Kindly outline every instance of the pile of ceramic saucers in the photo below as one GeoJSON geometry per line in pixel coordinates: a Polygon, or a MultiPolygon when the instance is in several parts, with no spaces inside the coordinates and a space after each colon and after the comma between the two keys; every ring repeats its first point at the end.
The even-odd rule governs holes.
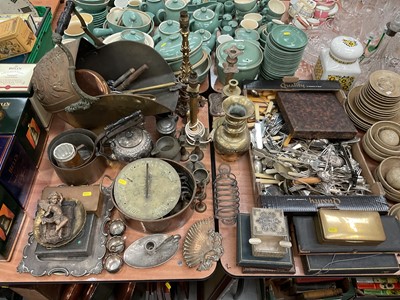
{"type": "Polygon", "coordinates": [[[392,121],[380,121],[373,124],[366,132],[363,137],[362,144],[364,150],[368,156],[377,161],[382,161],[387,158],[391,156],[400,156],[400,124],[392,121]]]}
{"type": "Polygon", "coordinates": [[[298,68],[302,59],[303,53],[308,41],[307,35],[301,30],[291,25],[280,25],[273,28],[267,37],[264,50],[264,60],[261,66],[260,76],[267,80],[280,79],[286,76],[293,76],[298,68]]]}
{"type": "Polygon", "coordinates": [[[394,72],[386,70],[379,70],[374,72],[370,75],[367,83],[361,86],[358,86],[352,89],[349,93],[345,108],[350,118],[357,127],[365,131],[374,123],[381,120],[387,120],[398,121],[400,105],[400,75],[394,72]]]}
{"type": "Polygon", "coordinates": [[[387,158],[381,162],[375,170],[374,175],[375,179],[381,183],[385,191],[385,197],[391,201],[400,202],[400,157],[396,156],[392,156],[387,158]]]}

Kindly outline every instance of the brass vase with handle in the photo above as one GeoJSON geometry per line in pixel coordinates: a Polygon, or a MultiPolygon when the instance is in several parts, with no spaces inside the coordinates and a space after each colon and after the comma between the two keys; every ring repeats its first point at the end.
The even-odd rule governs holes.
{"type": "Polygon", "coordinates": [[[254,111],[254,105],[247,97],[238,95],[228,96],[223,102],[222,107],[225,115],[223,120],[217,128],[214,135],[214,144],[215,150],[225,161],[235,161],[242,155],[247,152],[250,146],[250,134],[247,128],[247,119],[253,115],[254,111]]]}

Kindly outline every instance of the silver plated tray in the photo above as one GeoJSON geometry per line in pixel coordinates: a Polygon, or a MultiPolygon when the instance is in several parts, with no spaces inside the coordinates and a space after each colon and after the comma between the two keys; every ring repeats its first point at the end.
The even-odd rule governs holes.
{"type": "Polygon", "coordinates": [[[110,219],[110,214],[113,207],[112,201],[105,197],[103,203],[101,215],[97,220],[92,232],[93,236],[93,243],[92,252],[90,255],[81,257],[69,257],[65,260],[58,258],[51,258],[41,259],[34,253],[37,246],[37,242],[34,237],[32,231],[29,235],[28,242],[23,251],[23,256],[21,261],[17,268],[18,273],[29,273],[34,276],[42,276],[55,274],[69,276],[69,275],[79,277],[92,274],[98,274],[102,272],[103,268],[103,259],[106,252],[106,248],[107,234],[104,229],[106,224],[110,219]]]}

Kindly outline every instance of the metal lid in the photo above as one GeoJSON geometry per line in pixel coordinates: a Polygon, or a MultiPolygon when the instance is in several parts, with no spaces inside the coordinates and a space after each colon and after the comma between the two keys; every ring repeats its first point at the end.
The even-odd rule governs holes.
{"type": "Polygon", "coordinates": [[[176,119],[172,117],[165,117],[167,118],[163,118],[157,121],[156,126],[157,130],[159,133],[167,135],[173,133],[176,129],[176,119]]]}
{"type": "Polygon", "coordinates": [[[132,129],[123,132],[117,135],[116,138],[118,145],[124,148],[131,148],[135,147],[141,143],[143,139],[143,132],[141,129],[137,128],[130,128],[132,129]]]}

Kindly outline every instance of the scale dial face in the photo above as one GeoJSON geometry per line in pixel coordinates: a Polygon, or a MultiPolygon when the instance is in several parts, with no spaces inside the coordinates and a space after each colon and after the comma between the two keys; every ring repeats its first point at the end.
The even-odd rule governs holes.
{"type": "Polygon", "coordinates": [[[175,206],[179,200],[181,193],[181,183],[179,175],[175,169],[168,163],[160,159],[154,158],[143,158],[132,162],[126,165],[117,176],[115,180],[113,192],[115,201],[119,209],[127,215],[133,218],[143,220],[155,220],[161,218],[169,213],[175,206]]]}

